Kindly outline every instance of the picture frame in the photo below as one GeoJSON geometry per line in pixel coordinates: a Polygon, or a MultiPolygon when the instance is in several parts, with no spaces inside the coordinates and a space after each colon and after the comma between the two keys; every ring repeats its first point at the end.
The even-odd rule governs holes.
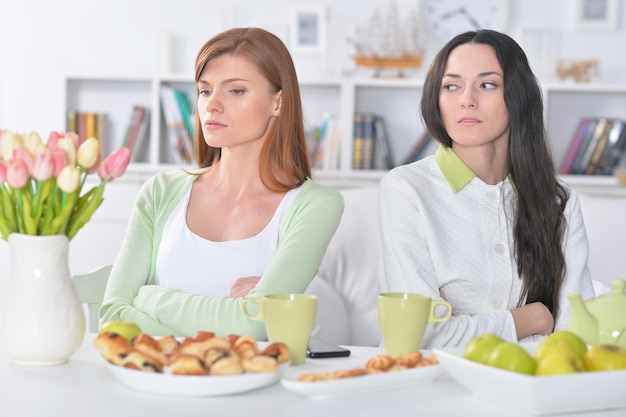
{"type": "Polygon", "coordinates": [[[576,29],[596,29],[613,30],[617,28],[618,22],[618,12],[619,0],[577,0],[576,5],[576,29]]]}
{"type": "Polygon", "coordinates": [[[291,45],[292,52],[301,53],[324,53],[326,46],[326,11],[324,6],[300,6],[293,9],[292,16],[292,22],[291,45]]]}

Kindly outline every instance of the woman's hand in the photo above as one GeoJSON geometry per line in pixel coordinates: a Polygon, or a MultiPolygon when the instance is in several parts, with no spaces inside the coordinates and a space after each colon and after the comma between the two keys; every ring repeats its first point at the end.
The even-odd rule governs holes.
{"type": "Polygon", "coordinates": [[[256,276],[249,277],[240,278],[235,281],[231,287],[230,292],[230,297],[242,297],[247,296],[250,291],[255,288],[261,278],[262,277],[256,276]]]}
{"type": "Polygon", "coordinates": [[[518,341],[519,340],[535,334],[544,335],[552,334],[554,327],[554,319],[549,309],[543,304],[539,302],[534,302],[511,310],[516,328],[518,341]]]}

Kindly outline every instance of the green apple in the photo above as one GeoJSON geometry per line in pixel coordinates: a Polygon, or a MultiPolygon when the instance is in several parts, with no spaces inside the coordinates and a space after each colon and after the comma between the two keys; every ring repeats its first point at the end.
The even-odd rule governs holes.
{"type": "Polygon", "coordinates": [[[505,342],[505,340],[496,335],[490,333],[486,333],[475,337],[468,342],[464,350],[464,358],[481,363],[486,364],[489,357],[494,347],[505,342]]]}
{"type": "Polygon", "coordinates": [[[543,356],[537,363],[535,373],[537,375],[557,375],[581,372],[585,372],[583,361],[575,352],[570,350],[569,345],[565,345],[562,352],[558,352],[558,350],[551,350],[551,352],[546,352],[543,356]]]}
{"type": "Polygon", "coordinates": [[[117,321],[113,321],[106,324],[99,329],[99,335],[106,332],[115,333],[121,336],[130,341],[137,335],[141,333],[141,329],[136,323],[132,322],[117,321]]]}
{"type": "Polygon", "coordinates": [[[601,344],[590,346],[584,357],[584,365],[587,371],[602,371],[626,369],[626,349],[617,345],[601,344]]]}
{"type": "Polygon", "coordinates": [[[536,363],[531,354],[518,344],[509,342],[501,343],[494,347],[487,362],[488,365],[522,374],[532,375],[535,373],[536,363]]]}
{"type": "Polygon", "coordinates": [[[549,335],[541,342],[540,346],[544,344],[548,344],[557,341],[564,341],[571,344],[576,350],[580,358],[583,359],[587,350],[587,345],[582,338],[575,333],[571,331],[567,330],[561,330],[553,333],[549,335]]]}
{"type": "Polygon", "coordinates": [[[546,343],[541,343],[535,352],[534,357],[537,363],[541,362],[544,358],[548,356],[553,354],[557,354],[571,359],[572,360],[578,360],[582,366],[583,357],[579,356],[578,350],[570,343],[566,341],[562,340],[553,340],[546,343]]]}

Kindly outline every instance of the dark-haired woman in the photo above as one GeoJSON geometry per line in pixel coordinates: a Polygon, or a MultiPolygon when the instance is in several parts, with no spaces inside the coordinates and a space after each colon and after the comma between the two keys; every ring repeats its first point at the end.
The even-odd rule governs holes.
{"type": "Polygon", "coordinates": [[[462,33],[453,39],[436,55],[425,80],[421,105],[421,113],[427,130],[441,144],[434,156],[393,170],[382,179],[380,195],[382,244],[381,290],[423,293],[435,298],[444,298],[453,305],[453,317],[446,322],[429,325],[422,347],[462,346],[474,337],[487,332],[496,334],[508,341],[532,340],[566,327],[570,312],[566,294],[576,292],[587,298],[594,296],[588,265],[588,243],[578,198],[556,175],[545,133],[541,90],[522,49],[507,35],[489,29],[462,33]]]}

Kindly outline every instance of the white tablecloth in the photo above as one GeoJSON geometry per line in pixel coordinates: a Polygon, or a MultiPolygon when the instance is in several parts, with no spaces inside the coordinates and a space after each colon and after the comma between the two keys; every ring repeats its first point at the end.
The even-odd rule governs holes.
{"type": "MultiPolygon", "coordinates": [[[[289,392],[279,384],[246,393],[220,397],[181,397],[150,394],[131,390],[115,380],[97,351],[92,346],[93,335],[87,335],[82,346],[65,365],[46,367],[28,367],[11,364],[6,357],[0,355],[0,417],[34,416],[68,417],[173,416],[238,416],[333,417],[337,416],[382,417],[427,416],[482,417],[495,416],[499,417],[520,416],[524,414],[477,399],[445,374],[433,382],[403,388],[322,400],[289,392]]],[[[350,358],[308,359],[305,365],[287,368],[287,375],[341,367],[363,366],[369,358],[381,352],[376,348],[350,347],[352,354],[350,358]]],[[[626,409],[601,412],[577,413],[576,417],[597,416],[626,416],[626,409]]],[[[602,387],[590,387],[590,392],[602,387]]]]}

